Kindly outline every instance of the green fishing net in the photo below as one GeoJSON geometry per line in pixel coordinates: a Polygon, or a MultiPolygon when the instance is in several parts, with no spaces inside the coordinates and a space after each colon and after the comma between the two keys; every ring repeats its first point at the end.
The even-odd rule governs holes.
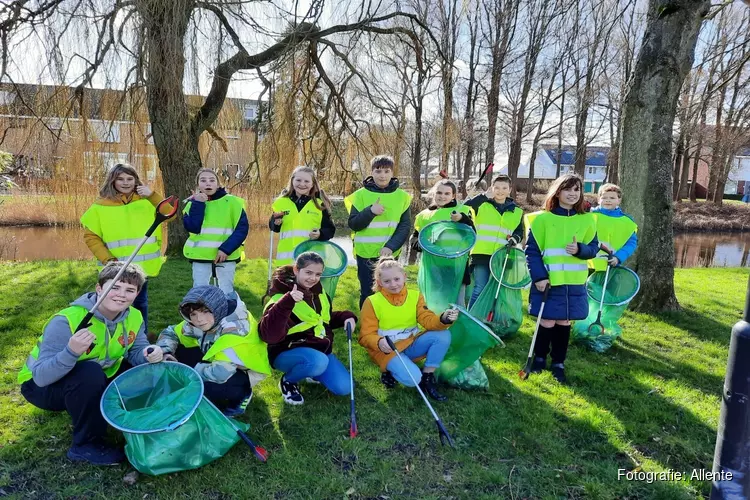
{"type": "MultiPolygon", "coordinates": [[[[222,456],[239,440],[239,436],[222,414],[203,399],[203,383],[197,372],[184,364],[171,362],[138,365],[126,371],[113,380],[102,395],[100,409],[106,421],[113,427],[123,432],[126,441],[125,452],[130,463],[140,472],[152,475],[157,475],[198,468],[222,456]]],[[[248,426],[240,422],[235,423],[244,430],[248,426]]]]}
{"type": "Polygon", "coordinates": [[[465,270],[469,257],[469,252],[476,242],[476,234],[470,226],[452,221],[438,221],[427,225],[419,232],[419,244],[423,251],[418,273],[418,285],[424,296],[428,308],[435,313],[440,314],[457,300],[465,270]]]}
{"type": "Polygon", "coordinates": [[[604,352],[610,348],[621,334],[622,329],[617,323],[631,301],[640,289],[640,280],[635,272],[625,267],[619,266],[614,268],[609,267],[609,274],[605,271],[598,271],[589,276],[586,284],[589,312],[586,319],[574,322],[571,332],[573,341],[587,346],[597,352],[604,352]],[[600,327],[596,322],[601,307],[600,327]],[[604,299],[602,304],[602,291],[604,287],[606,277],[606,288],[604,292],[604,299]]]}
{"type": "Polygon", "coordinates": [[[321,279],[321,285],[330,298],[333,299],[339,278],[346,270],[348,259],[346,252],[338,245],[329,241],[308,240],[299,244],[294,250],[293,256],[295,260],[301,254],[305,252],[313,252],[321,256],[324,262],[324,270],[321,279]]]}

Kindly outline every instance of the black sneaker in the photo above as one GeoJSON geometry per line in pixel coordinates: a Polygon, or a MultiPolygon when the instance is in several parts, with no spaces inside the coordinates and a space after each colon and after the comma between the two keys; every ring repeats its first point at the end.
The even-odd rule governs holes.
{"type": "Polygon", "coordinates": [[[551,367],[552,376],[561,384],[567,384],[567,379],[565,374],[564,365],[559,363],[557,364],[553,364],[551,367]]]}
{"type": "Polygon", "coordinates": [[[530,368],[530,373],[541,373],[546,367],[546,358],[536,357],[535,357],[532,363],[531,370],[530,368]]]}
{"type": "Polygon", "coordinates": [[[381,373],[381,377],[380,379],[382,384],[388,389],[393,389],[398,383],[389,370],[381,373]]]}
{"type": "Polygon", "coordinates": [[[435,378],[434,373],[422,373],[422,378],[419,385],[423,392],[429,396],[436,401],[445,401],[449,398],[437,391],[437,382],[435,378]]]}
{"type": "Polygon", "coordinates": [[[81,445],[72,445],[67,452],[67,458],[74,462],[86,462],[95,465],[105,466],[116,465],[126,460],[126,457],[122,449],[107,445],[102,442],[94,442],[81,445]]]}
{"type": "Polygon", "coordinates": [[[298,384],[286,381],[283,377],[280,381],[279,387],[285,403],[293,405],[301,405],[304,403],[304,399],[300,393],[299,390],[298,384]]]}

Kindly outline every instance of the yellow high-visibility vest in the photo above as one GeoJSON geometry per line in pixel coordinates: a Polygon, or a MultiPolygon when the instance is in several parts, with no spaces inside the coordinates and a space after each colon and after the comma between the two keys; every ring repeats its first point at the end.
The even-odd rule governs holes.
{"type": "Polygon", "coordinates": [[[568,285],[584,285],[588,276],[587,262],[567,253],[565,249],[566,245],[572,242],[573,236],[576,237],[577,242],[584,244],[590,243],[596,235],[596,223],[591,213],[584,213],[571,216],[560,216],[547,211],[537,216],[532,223],[531,231],[542,253],[544,265],[547,270],[551,286],[568,285]]]}
{"type": "Polygon", "coordinates": [[[420,292],[415,290],[408,290],[406,300],[402,305],[398,306],[391,304],[384,295],[380,292],[374,294],[369,297],[375,314],[378,319],[378,334],[382,337],[390,337],[393,342],[399,341],[410,337],[417,334],[420,330],[417,317],[417,308],[420,292]]]}
{"type": "MultiPolygon", "coordinates": [[[[188,259],[213,261],[217,255],[219,247],[223,244],[234,231],[245,208],[245,201],[241,198],[228,194],[217,200],[210,200],[206,202],[203,221],[200,234],[191,233],[183,248],[183,255],[188,259]]],[[[227,260],[245,259],[244,243],[228,256],[227,260]]],[[[183,213],[188,215],[192,202],[187,203],[183,213]]]]}
{"type": "MultiPolygon", "coordinates": [[[[352,205],[360,212],[380,199],[380,203],[386,208],[382,215],[376,216],[364,230],[352,233],[354,245],[354,254],[364,258],[375,258],[379,256],[381,250],[394,234],[401,216],[411,203],[411,195],[401,189],[397,189],[391,193],[380,193],[361,188],[344,199],[347,210],[350,214],[352,205]]],[[[400,254],[400,248],[393,252],[394,258],[400,254]]]]}
{"type": "Polygon", "coordinates": [[[314,200],[310,199],[299,212],[295,203],[289,197],[279,197],[272,203],[272,211],[277,212],[289,211],[289,213],[283,217],[280,229],[280,234],[276,252],[277,266],[293,263],[293,252],[297,245],[310,239],[308,234],[315,229],[320,229],[322,220],[322,210],[316,207],[314,200]]]}

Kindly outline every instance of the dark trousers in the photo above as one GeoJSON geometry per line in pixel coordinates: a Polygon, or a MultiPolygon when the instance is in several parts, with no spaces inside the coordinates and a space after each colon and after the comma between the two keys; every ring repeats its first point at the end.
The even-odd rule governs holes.
{"type": "MultiPolygon", "coordinates": [[[[242,400],[252,394],[252,390],[249,379],[246,373],[238,370],[235,374],[230,377],[226,382],[220,384],[204,380],[204,395],[219,408],[222,409],[234,407],[240,404],[242,400]]],[[[202,362],[203,354],[199,347],[189,348],[180,345],[175,353],[175,357],[182,363],[192,367],[201,362],[202,362]]]]}
{"type": "Polygon", "coordinates": [[[534,348],[535,356],[541,358],[546,358],[547,354],[551,352],[551,358],[552,364],[564,363],[567,353],[571,329],[571,325],[563,325],[555,324],[553,327],[547,328],[540,326],[534,348]]]}
{"type": "Polygon", "coordinates": [[[360,285],[360,310],[366,298],[373,294],[372,288],[374,281],[374,269],[379,259],[369,259],[356,256],[358,278],[360,285]]]}
{"type": "Polygon", "coordinates": [[[136,297],[132,305],[135,308],[140,311],[143,317],[144,325],[144,331],[147,336],[149,332],[148,327],[148,279],[144,283],[142,288],[139,293],[136,297]]]}
{"type": "MultiPolygon", "coordinates": [[[[100,399],[109,382],[104,372],[98,363],[91,361],[83,361],[77,363],[69,373],[55,383],[40,388],[32,379],[25,382],[21,385],[21,393],[28,402],[41,409],[51,411],[67,411],[72,418],[73,428],[73,446],[79,446],[104,437],[107,429],[107,424],[100,411],[100,399]]],[[[118,373],[130,368],[129,364],[124,360],[118,373]]]]}

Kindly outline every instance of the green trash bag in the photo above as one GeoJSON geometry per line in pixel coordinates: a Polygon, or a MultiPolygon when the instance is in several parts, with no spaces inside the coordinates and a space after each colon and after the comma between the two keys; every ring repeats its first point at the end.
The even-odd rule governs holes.
{"type": "MultiPolygon", "coordinates": [[[[222,456],[239,440],[239,436],[222,414],[203,398],[203,383],[197,372],[186,365],[172,362],[163,362],[152,364],[143,364],[126,371],[112,381],[103,394],[100,403],[101,412],[107,422],[115,428],[123,432],[126,441],[125,454],[134,468],[145,474],[158,475],[198,468],[222,456]]],[[[236,420],[235,425],[245,430],[248,426],[236,420]]]]}
{"type": "Polygon", "coordinates": [[[503,341],[498,337],[483,323],[474,317],[464,308],[458,305],[453,304],[449,305],[459,310],[459,317],[449,330],[451,334],[451,344],[444,359],[436,372],[436,376],[441,380],[447,381],[455,377],[466,368],[470,366],[482,356],[486,350],[497,345],[504,347],[503,341]]]}
{"type": "Polygon", "coordinates": [[[324,262],[324,270],[321,279],[321,285],[331,300],[333,300],[338,282],[341,275],[345,272],[348,262],[348,257],[345,251],[338,245],[329,241],[308,240],[301,243],[295,247],[293,254],[294,261],[302,253],[310,251],[315,253],[321,256],[324,262]]]}
{"type": "Polygon", "coordinates": [[[453,378],[446,380],[446,384],[457,389],[468,390],[489,390],[489,380],[479,359],[471,365],[460,372],[453,378]]]}
{"type": "Polygon", "coordinates": [[[481,319],[496,334],[502,338],[509,338],[513,336],[519,331],[523,318],[523,310],[521,290],[530,285],[531,279],[526,265],[524,252],[516,247],[504,247],[497,250],[490,259],[491,278],[471,308],[470,313],[474,316],[481,319]],[[499,285],[502,276],[502,286],[499,285]]]}
{"type": "Polygon", "coordinates": [[[419,233],[419,244],[423,251],[417,279],[419,288],[423,293],[427,307],[438,315],[447,309],[451,304],[457,301],[470,251],[476,242],[476,232],[468,225],[451,221],[436,221],[425,226],[419,233]]]}
{"type": "Polygon", "coordinates": [[[616,323],[627,308],[629,302],[635,297],[640,287],[640,280],[635,272],[625,267],[620,266],[603,271],[598,271],[589,276],[586,285],[588,299],[589,313],[586,319],[574,322],[571,332],[573,341],[587,346],[597,352],[604,352],[609,349],[622,333],[622,328],[616,323]],[[597,321],[601,309],[600,327],[597,321]],[[606,280],[606,289],[602,292],[606,280]]]}

